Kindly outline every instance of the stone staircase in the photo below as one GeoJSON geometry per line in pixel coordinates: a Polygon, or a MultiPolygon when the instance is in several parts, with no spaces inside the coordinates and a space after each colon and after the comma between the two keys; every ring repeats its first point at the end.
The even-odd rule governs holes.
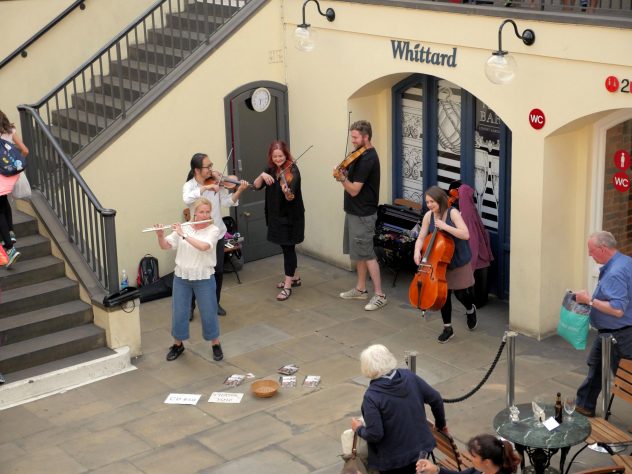
{"type": "Polygon", "coordinates": [[[182,12],[170,12],[165,14],[164,27],[147,29],[145,43],[131,44],[127,47],[127,58],[109,60],[109,74],[93,77],[90,90],[71,94],[72,108],[63,108],[51,111],[50,124],[51,131],[61,144],[65,152],[71,156],[75,154],[119,117],[190,54],[210,37],[213,32],[241,8],[232,0],[216,0],[212,2],[187,1],[182,12]],[[218,4],[221,9],[221,15],[217,16],[218,4]]]}
{"type": "Polygon", "coordinates": [[[10,270],[0,266],[0,372],[4,374],[8,383],[48,372],[72,364],[114,354],[111,350],[106,348],[105,331],[94,325],[92,307],[79,299],[79,285],[65,276],[64,262],[51,254],[51,242],[38,233],[37,221],[30,216],[14,210],[14,230],[18,239],[17,246],[22,255],[10,270]]]}

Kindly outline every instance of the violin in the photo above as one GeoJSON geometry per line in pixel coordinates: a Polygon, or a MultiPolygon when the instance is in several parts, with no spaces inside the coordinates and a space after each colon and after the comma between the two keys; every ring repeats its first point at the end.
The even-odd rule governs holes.
{"type": "Polygon", "coordinates": [[[341,181],[346,177],[347,170],[350,165],[366,151],[366,148],[363,146],[348,154],[344,160],[334,169],[333,174],[334,179],[341,181]]]}
{"type": "Polygon", "coordinates": [[[422,248],[423,256],[409,288],[409,301],[411,305],[421,310],[423,316],[427,310],[435,311],[441,309],[446,302],[448,290],[446,276],[447,267],[451,260],[454,253],[455,244],[453,239],[435,226],[434,231],[425,237],[422,248]]]}
{"type": "Polygon", "coordinates": [[[293,176],[290,170],[294,163],[291,163],[283,169],[281,169],[277,172],[276,177],[277,181],[278,181],[287,189],[284,193],[288,201],[291,201],[295,199],[295,196],[291,189],[289,185],[293,178],[293,176]]]}
{"type": "MultiPolygon", "coordinates": [[[[211,176],[205,180],[205,185],[214,185],[214,184],[225,187],[226,189],[231,190],[235,189],[237,186],[241,185],[241,182],[237,176],[233,175],[223,175],[216,171],[212,171],[211,176]]],[[[252,184],[248,183],[248,187],[252,187],[252,184]]]]}

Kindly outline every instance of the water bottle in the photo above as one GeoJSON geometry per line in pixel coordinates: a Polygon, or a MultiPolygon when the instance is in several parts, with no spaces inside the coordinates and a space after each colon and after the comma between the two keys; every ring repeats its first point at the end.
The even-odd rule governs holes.
{"type": "Polygon", "coordinates": [[[121,285],[120,284],[122,290],[128,287],[129,286],[129,282],[127,274],[125,269],[122,270],[121,285]]]}

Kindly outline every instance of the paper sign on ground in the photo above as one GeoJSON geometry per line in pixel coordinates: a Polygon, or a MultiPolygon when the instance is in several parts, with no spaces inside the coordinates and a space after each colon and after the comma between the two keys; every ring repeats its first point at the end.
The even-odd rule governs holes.
{"type": "Polygon", "coordinates": [[[192,405],[196,405],[200,398],[202,394],[187,394],[171,393],[164,401],[165,404],[179,404],[192,405]]]}
{"type": "Polygon", "coordinates": [[[242,393],[218,392],[213,392],[208,401],[212,403],[240,403],[242,399],[244,394],[242,393]]]}

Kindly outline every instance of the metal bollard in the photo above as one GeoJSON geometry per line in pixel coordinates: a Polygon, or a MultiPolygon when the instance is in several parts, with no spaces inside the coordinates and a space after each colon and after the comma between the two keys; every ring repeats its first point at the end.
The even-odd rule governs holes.
{"type": "Polygon", "coordinates": [[[602,406],[603,418],[606,419],[607,415],[608,406],[610,398],[611,380],[611,368],[612,346],[614,339],[610,333],[600,334],[602,344],[601,365],[602,402],[602,406]]]}
{"type": "Polygon", "coordinates": [[[508,367],[507,378],[506,392],[507,400],[507,407],[513,406],[515,402],[515,341],[517,333],[513,331],[505,331],[504,337],[506,341],[507,355],[507,369],[508,367]]]}
{"type": "Polygon", "coordinates": [[[415,351],[406,351],[404,352],[405,358],[405,362],[410,371],[416,374],[416,362],[417,354],[419,354],[415,351]]]}

